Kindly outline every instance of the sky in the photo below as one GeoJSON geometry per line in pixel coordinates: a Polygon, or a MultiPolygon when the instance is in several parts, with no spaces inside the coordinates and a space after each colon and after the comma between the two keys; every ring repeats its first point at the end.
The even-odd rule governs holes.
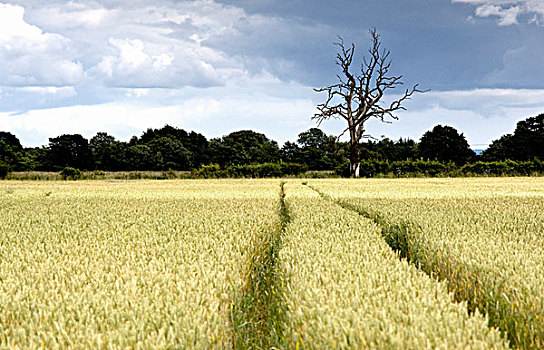
{"type": "MultiPolygon", "coordinates": [[[[472,148],[481,149],[504,134],[513,132],[517,121],[544,113],[544,0],[158,0],[107,0],[85,1],[35,0],[0,1],[0,131],[8,131],[18,136],[25,148],[46,145],[49,138],[68,133],[79,133],[89,139],[98,132],[107,132],[123,142],[149,128],[160,128],[166,124],[202,133],[208,138],[219,137],[238,130],[249,129],[263,133],[280,144],[296,140],[299,133],[317,125],[310,119],[327,96],[312,89],[335,84],[340,69],[335,63],[338,36],[355,45],[355,68],[361,63],[370,45],[369,29],[376,28],[383,46],[391,51],[393,73],[402,75],[406,87],[416,84],[429,92],[414,95],[391,123],[369,120],[365,132],[374,137],[406,137],[419,140],[423,133],[438,124],[453,126],[465,135],[472,148]]],[[[342,120],[329,120],[319,126],[328,134],[339,134],[345,127],[342,120]]],[[[395,89],[386,99],[402,93],[402,89],[395,89]]]]}

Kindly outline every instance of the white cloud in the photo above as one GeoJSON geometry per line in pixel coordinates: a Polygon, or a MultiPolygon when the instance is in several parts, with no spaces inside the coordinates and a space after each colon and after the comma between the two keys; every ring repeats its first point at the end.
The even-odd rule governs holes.
{"type": "Polygon", "coordinates": [[[117,18],[119,11],[115,10],[109,10],[101,7],[93,8],[86,4],[69,1],[65,6],[59,7],[42,8],[40,15],[40,24],[52,29],[60,30],[80,28],[99,30],[101,26],[117,18]]]}
{"type": "Polygon", "coordinates": [[[499,6],[486,4],[477,8],[475,12],[476,16],[481,17],[487,17],[494,16],[499,17],[498,24],[502,26],[517,24],[517,16],[521,13],[521,9],[517,6],[510,7],[505,9],[499,6]]]}
{"type": "Polygon", "coordinates": [[[84,77],[82,65],[75,58],[68,39],[60,35],[52,33],[45,33],[38,27],[27,23],[24,19],[25,8],[0,3],[0,84],[7,86],[55,86],[78,85],[84,77]]]}
{"type": "Polygon", "coordinates": [[[424,132],[439,124],[452,126],[464,133],[473,148],[484,148],[494,140],[505,134],[513,131],[517,121],[540,114],[544,109],[544,90],[510,89],[475,89],[477,90],[430,92],[415,96],[413,100],[406,103],[407,111],[399,113],[399,120],[389,124],[385,124],[374,121],[368,124],[368,132],[374,136],[385,135],[393,138],[408,137],[418,140],[424,132]]]}
{"type": "Polygon", "coordinates": [[[17,114],[0,113],[0,130],[10,131],[19,137],[24,146],[37,146],[47,144],[49,137],[53,137],[66,133],[78,133],[88,138],[100,131],[105,131],[125,141],[134,135],[138,135],[148,128],[159,128],[167,124],[203,133],[209,138],[221,136],[233,131],[248,129],[262,132],[281,143],[289,139],[296,139],[296,135],[311,125],[310,118],[316,107],[310,97],[311,89],[288,85],[275,87],[284,89],[275,96],[243,88],[228,92],[211,89],[211,91],[201,90],[183,94],[174,90],[144,89],[127,89],[128,97],[118,102],[92,105],[83,105],[33,110],[17,114]],[[156,96],[163,94],[166,101],[176,101],[176,104],[161,105],[156,102],[156,96]],[[291,96],[300,89],[305,90],[305,94],[298,93],[296,98],[291,96]]]}
{"type": "Polygon", "coordinates": [[[64,98],[68,97],[72,97],[76,95],[76,92],[74,88],[70,86],[58,87],[50,86],[45,87],[27,87],[15,88],[19,91],[25,93],[29,93],[41,95],[46,96],[54,96],[64,98]]]}
{"type": "MultiPolygon", "coordinates": [[[[263,73],[270,74],[273,63],[265,61],[274,60],[262,48],[263,43],[276,35],[279,29],[286,31],[284,20],[255,14],[247,14],[243,9],[233,6],[227,6],[211,0],[180,1],[168,0],[127,2],[115,1],[94,1],[82,2],[53,0],[47,1],[17,0],[17,5],[2,5],[11,11],[4,16],[11,18],[11,22],[0,20],[0,33],[11,40],[16,33],[27,33],[25,41],[33,43],[16,58],[5,57],[4,80],[18,86],[37,85],[75,85],[79,84],[94,87],[88,91],[120,87],[147,88],[170,88],[222,86],[236,84],[248,84],[254,79],[259,80],[263,73]],[[244,54],[223,51],[226,42],[235,46],[244,41],[244,54]],[[36,49],[36,42],[42,43],[41,48],[36,49]],[[247,52],[253,47],[253,55],[247,52]],[[265,63],[254,64],[257,60],[265,63]]],[[[299,24],[298,29],[305,27],[299,24]]]]}
{"type": "Polygon", "coordinates": [[[242,77],[245,73],[242,67],[236,68],[234,64],[229,64],[228,60],[212,50],[207,48],[203,48],[192,42],[186,42],[183,46],[179,41],[170,45],[145,42],[139,39],[125,39],[109,38],[109,45],[116,51],[115,55],[104,56],[100,62],[88,72],[104,80],[110,86],[145,88],[161,87],[177,88],[189,85],[199,87],[223,85],[235,74],[242,77]]]}
{"type": "Polygon", "coordinates": [[[0,42],[4,43],[12,41],[14,37],[21,39],[24,39],[32,41],[44,41],[45,38],[41,30],[37,26],[30,25],[23,20],[24,12],[24,8],[19,6],[14,6],[0,3],[0,42]]]}
{"type": "Polygon", "coordinates": [[[240,8],[224,5],[212,0],[179,1],[169,0],[127,2],[111,1],[15,0],[0,4],[0,85],[6,88],[0,96],[0,111],[17,111],[56,106],[113,102],[126,94],[118,88],[151,89],[183,89],[187,87],[207,88],[217,86],[247,86],[269,82],[276,83],[280,80],[268,68],[272,66],[266,52],[256,48],[253,55],[226,52],[218,45],[209,45],[214,41],[224,43],[246,42],[250,36],[253,42],[263,43],[266,39],[262,35],[273,35],[273,27],[281,27],[281,21],[258,15],[250,15],[240,8]],[[35,89],[17,90],[12,87],[71,87],[74,94],[48,93],[35,89]],[[266,33],[259,33],[259,37],[253,37],[251,28],[266,27],[266,33]],[[238,23],[249,20],[242,33],[238,23]]]}
{"type": "Polygon", "coordinates": [[[410,104],[421,105],[438,105],[445,108],[453,110],[472,110],[492,118],[501,109],[507,109],[534,106],[544,108],[544,90],[520,89],[477,89],[473,90],[430,92],[416,96],[410,104]]]}
{"type": "Polygon", "coordinates": [[[518,24],[521,16],[530,23],[542,24],[544,19],[544,1],[540,0],[452,0],[452,3],[465,3],[477,6],[475,10],[475,15],[482,18],[491,17],[498,18],[497,24],[503,26],[518,24]]]}
{"type": "Polygon", "coordinates": [[[47,144],[48,138],[67,133],[77,133],[89,138],[99,131],[106,131],[126,140],[132,135],[136,134],[149,127],[161,127],[167,123],[174,124],[185,122],[193,117],[189,114],[183,114],[182,106],[154,106],[133,104],[133,105],[114,103],[100,105],[63,107],[41,110],[33,110],[22,114],[12,115],[6,113],[0,114],[0,129],[9,130],[19,136],[23,145],[28,146],[35,146],[47,144]]]}

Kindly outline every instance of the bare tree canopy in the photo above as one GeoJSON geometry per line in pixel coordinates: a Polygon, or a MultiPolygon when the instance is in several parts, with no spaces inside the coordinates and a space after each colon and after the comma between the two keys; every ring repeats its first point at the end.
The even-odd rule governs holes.
{"type": "Polygon", "coordinates": [[[402,96],[388,104],[384,104],[381,100],[386,92],[403,84],[401,75],[397,76],[390,74],[391,61],[389,57],[391,51],[381,48],[380,37],[375,28],[371,31],[372,45],[369,50],[370,58],[364,58],[359,72],[355,73],[351,72],[355,47],[353,43],[347,47],[339,36],[339,42],[335,43],[339,48],[336,63],[341,67],[342,73],[337,75],[338,83],[322,88],[313,89],[317,92],[327,92],[328,96],[326,102],[317,106],[318,112],[311,119],[317,121],[319,126],[324,120],[332,118],[341,118],[347,121],[348,125],[339,137],[348,131],[350,136],[350,177],[358,177],[360,157],[359,150],[359,143],[365,132],[364,123],[371,118],[378,118],[383,122],[387,122],[387,118],[398,119],[394,112],[400,110],[405,110],[402,104],[416,92],[424,92],[418,89],[417,84],[411,88],[405,90],[402,96]]]}

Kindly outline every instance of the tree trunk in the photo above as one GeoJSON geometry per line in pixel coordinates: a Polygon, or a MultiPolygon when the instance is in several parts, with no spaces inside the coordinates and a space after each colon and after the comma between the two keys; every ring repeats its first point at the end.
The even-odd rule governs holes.
{"type": "Polygon", "coordinates": [[[350,136],[350,177],[360,177],[360,140],[363,135],[365,122],[371,118],[376,118],[386,123],[386,116],[395,120],[399,118],[392,113],[406,109],[401,105],[416,92],[424,92],[417,89],[417,84],[410,89],[406,89],[400,97],[388,103],[380,101],[386,91],[402,84],[402,75],[389,75],[391,63],[389,50],[381,49],[381,44],[379,40],[379,35],[374,28],[370,33],[372,37],[372,45],[369,51],[370,59],[363,59],[363,63],[360,67],[360,73],[353,74],[350,70],[353,60],[355,45],[345,46],[343,39],[339,36],[340,42],[335,43],[340,49],[337,55],[337,63],[341,68],[342,74],[337,75],[339,82],[323,88],[313,89],[317,92],[327,92],[328,96],[326,102],[317,106],[318,112],[311,118],[318,121],[318,126],[322,121],[334,118],[342,118],[347,122],[348,126],[340,136],[349,130],[350,136]]]}
{"type": "Polygon", "coordinates": [[[351,142],[350,149],[350,177],[354,178],[358,178],[360,175],[360,160],[359,145],[357,141],[352,140],[351,142]]]}

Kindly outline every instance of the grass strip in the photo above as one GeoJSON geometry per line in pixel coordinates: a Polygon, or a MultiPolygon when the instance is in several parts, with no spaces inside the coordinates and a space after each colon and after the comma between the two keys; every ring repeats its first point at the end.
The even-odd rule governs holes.
{"type": "Polygon", "coordinates": [[[282,236],[289,221],[289,214],[284,200],[285,196],[284,181],[280,185],[279,218],[279,226],[260,235],[256,235],[252,246],[253,251],[249,256],[248,266],[241,295],[233,306],[232,321],[234,332],[233,347],[237,349],[260,349],[285,348],[285,331],[284,327],[286,314],[285,303],[282,296],[280,274],[277,270],[278,253],[281,248],[282,236]]]}

